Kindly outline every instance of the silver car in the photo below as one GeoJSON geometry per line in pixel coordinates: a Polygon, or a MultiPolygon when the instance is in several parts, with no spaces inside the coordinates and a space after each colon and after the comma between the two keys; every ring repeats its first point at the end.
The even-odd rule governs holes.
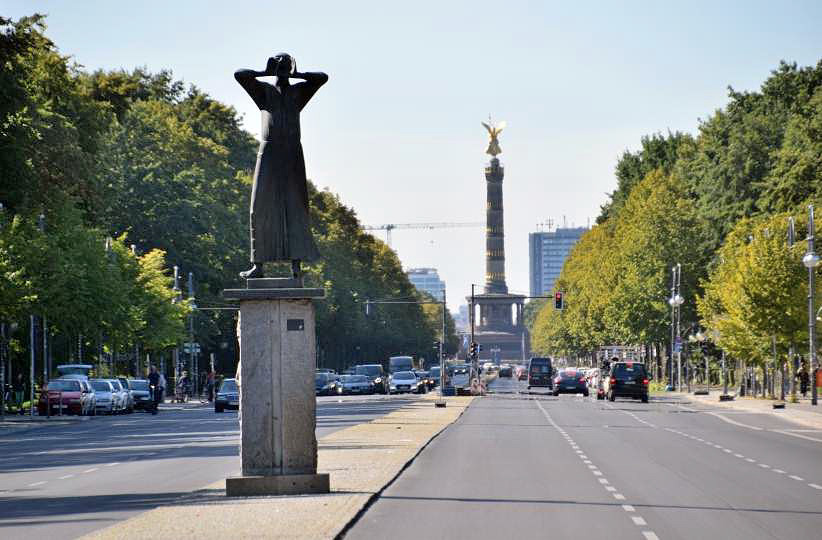
{"type": "Polygon", "coordinates": [[[337,386],[337,395],[350,394],[373,394],[375,391],[375,385],[366,375],[345,375],[341,376],[337,386]]]}
{"type": "Polygon", "coordinates": [[[114,413],[119,410],[119,396],[115,392],[109,380],[100,379],[93,379],[89,381],[94,391],[96,399],[96,413],[116,414],[114,413]]]}
{"type": "Polygon", "coordinates": [[[115,392],[118,396],[119,402],[118,413],[129,413],[133,412],[133,401],[130,393],[128,389],[123,387],[123,386],[119,379],[109,379],[110,382],[115,392]]]}

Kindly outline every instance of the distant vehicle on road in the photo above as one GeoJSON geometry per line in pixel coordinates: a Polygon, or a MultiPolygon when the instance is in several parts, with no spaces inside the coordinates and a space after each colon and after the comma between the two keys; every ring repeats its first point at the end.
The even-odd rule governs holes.
{"type": "Polygon", "coordinates": [[[582,393],[586,398],[589,394],[587,380],[583,371],[572,368],[561,369],[553,382],[553,395],[557,396],[561,393],[570,393],[575,394],[582,393]]]}
{"type": "Polygon", "coordinates": [[[453,373],[451,376],[451,386],[453,386],[457,395],[467,394],[470,393],[471,387],[470,375],[471,367],[469,364],[459,364],[454,366],[453,373]]]}
{"type": "Polygon", "coordinates": [[[502,364],[499,368],[498,376],[501,378],[511,378],[513,373],[513,367],[509,364],[502,364]]]}
{"type": "Polygon", "coordinates": [[[420,381],[425,387],[426,390],[431,390],[434,386],[434,382],[430,375],[430,371],[418,370],[414,370],[414,372],[417,376],[420,381]]]}
{"type": "Polygon", "coordinates": [[[81,364],[64,364],[56,366],[56,369],[60,379],[88,379],[90,371],[93,369],[93,365],[81,364]]]}
{"type": "Polygon", "coordinates": [[[135,410],[139,410],[150,411],[153,407],[153,400],[149,386],[149,382],[147,380],[137,379],[129,379],[128,382],[133,399],[135,410]]]}
{"type": "Polygon", "coordinates": [[[404,371],[411,371],[415,368],[414,364],[413,357],[409,356],[397,356],[389,358],[389,374],[393,374],[397,372],[404,371]]]}
{"type": "Polygon", "coordinates": [[[342,375],[340,378],[336,387],[337,394],[341,395],[354,394],[375,394],[375,387],[373,382],[365,375],[342,375]]]}
{"type": "Polygon", "coordinates": [[[515,375],[516,379],[520,381],[529,379],[528,378],[528,371],[527,366],[521,366],[521,365],[516,367],[515,371],[515,375]]]}
{"type": "Polygon", "coordinates": [[[89,381],[95,393],[96,399],[96,411],[109,414],[114,414],[119,411],[119,400],[115,393],[111,384],[108,380],[100,379],[93,379],[89,381]]]}
{"type": "Polygon", "coordinates": [[[74,414],[79,415],[92,414],[92,401],[93,395],[82,381],[75,379],[55,379],[48,383],[45,391],[41,392],[37,406],[38,414],[44,416],[48,414],[74,414]]]}
{"type": "Polygon", "coordinates": [[[528,367],[528,389],[535,387],[543,387],[553,389],[553,371],[551,359],[546,357],[532,357],[529,362],[528,367]]]}
{"type": "Polygon", "coordinates": [[[367,376],[375,386],[375,391],[380,393],[387,394],[389,393],[389,389],[388,378],[381,364],[363,364],[355,367],[354,374],[367,376]]]}
{"type": "Polygon", "coordinates": [[[215,413],[221,413],[226,409],[239,410],[239,388],[235,378],[229,378],[223,380],[223,381],[216,393],[214,403],[215,413]]]}
{"type": "Polygon", "coordinates": [[[389,384],[389,391],[392,394],[407,393],[425,393],[426,389],[414,372],[410,371],[400,371],[390,375],[389,384]]]}
{"type": "Polygon", "coordinates": [[[317,373],[315,376],[315,385],[316,395],[331,395],[336,393],[337,385],[337,376],[332,374],[322,373],[317,373]]]}
{"type": "Polygon", "coordinates": [[[316,370],[316,374],[317,373],[336,374],[336,371],[332,369],[328,368],[317,368],[316,370]]]}
{"type": "Polygon", "coordinates": [[[647,403],[649,399],[649,389],[650,375],[647,373],[644,365],[637,362],[616,362],[610,364],[610,371],[607,377],[603,380],[605,386],[604,390],[609,401],[614,401],[616,397],[627,397],[635,399],[640,399],[643,403],[647,403]]]}
{"type": "Polygon", "coordinates": [[[125,389],[119,379],[109,379],[119,400],[119,412],[124,413],[133,413],[134,408],[131,394],[126,387],[125,389]]]}
{"type": "Polygon", "coordinates": [[[439,386],[441,382],[441,368],[438,366],[434,366],[429,370],[428,375],[430,381],[433,387],[439,386]]]}

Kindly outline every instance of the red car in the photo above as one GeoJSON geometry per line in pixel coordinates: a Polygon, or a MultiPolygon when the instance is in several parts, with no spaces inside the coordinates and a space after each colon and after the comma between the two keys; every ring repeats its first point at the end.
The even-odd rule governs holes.
{"type": "Polygon", "coordinates": [[[87,409],[84,405],[83,385],[80,380],[64,379],[56,379],[48,383],[46,391],[41,392],[40,398],[37,405],[39,415],[44,416],[47,414],[47,399],[51,410],[51,415],[59,415],[62,409],[62,414],[74,414],[81,415],[85,414],[87,409]]]}

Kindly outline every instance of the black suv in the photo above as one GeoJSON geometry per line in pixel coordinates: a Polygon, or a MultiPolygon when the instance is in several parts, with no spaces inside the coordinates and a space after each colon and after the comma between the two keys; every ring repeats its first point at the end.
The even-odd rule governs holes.
{"type": "Polygon", "coordinates": [[[549,389],[553,389],[553,372],[551,359],[542,357],[534,357],[530,359],[528,367],[528,390],[532,387],[545,387],[549,389]]]}
{"type": "Polygon", "coordinates": [[[643,403],[647,403],[649,398],[649,386],[650,378],[643,364],[636,362],[617,362],[611,364],[609,375],[604,382],[606,386],[605,394],[610,401],[614,401],[616,397],[625,397],[637,399],[641,399],[643,403]]]}

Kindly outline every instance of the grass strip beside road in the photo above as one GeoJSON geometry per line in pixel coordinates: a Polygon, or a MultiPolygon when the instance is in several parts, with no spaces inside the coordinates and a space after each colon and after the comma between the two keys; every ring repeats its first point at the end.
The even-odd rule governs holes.
{"type": "Polygon", "coordinates": [[[181,499],[178,503],[148,511],[117,525],[92,533],[84,538],[93,539],[196,538],[269,538],[316,539],[337,537],[368,503],[400,474],[429,441],[457,419],[470,404],[474,397],[448,397],[446,408],[433,407],[438,396],[432,393],[410,405],[369,422],[335,432],[319,439],[318,472],[330,474],[331,494],[272,497],[225,498],[225,481],[217,482],[181,499]]]}

